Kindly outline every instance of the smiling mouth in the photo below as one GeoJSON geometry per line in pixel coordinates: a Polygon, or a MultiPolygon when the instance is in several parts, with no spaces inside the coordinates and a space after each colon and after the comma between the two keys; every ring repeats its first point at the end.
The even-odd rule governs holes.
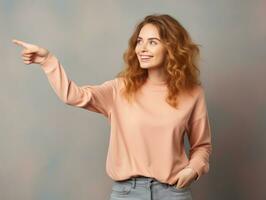
{"type": "Polygon", "coordinates": [[[149,59],[141,59],[141,62],[149,62],[151,60],[149,59]]]}
{"type": "Polygon", "coordinates": [[[152,59],[152,57],[148,57],[142,58],[140,56],[140,60],[143,62],[146,62],[152,59]]]}

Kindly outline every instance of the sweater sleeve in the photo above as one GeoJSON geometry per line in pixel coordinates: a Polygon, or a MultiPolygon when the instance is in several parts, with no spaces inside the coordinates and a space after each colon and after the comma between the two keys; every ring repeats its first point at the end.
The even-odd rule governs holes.
{"type": "Polygon", "coordinates": [[[195,179],[196,182],[201,176],[209,171],[209,158],[212,151],[211,136],[211,132],[207,109],[206,104],[205,96],[203,88],[201,86],[200,92],[196,101],[189,119],[187,125],[187,132],[190,145],[189,156],[189,164],[185,168],[190,167],[196,171],[198,176],[195,179]]]}
{"type": "Polygon", "coordinates": [[[115,87],[115,79],[106,81],[99,85],[91,85],[77,86],[75,82],[69,79],[63,67],[60,62],[53,54],[49,53],[47,58],[41,63],[40,62],[41,67],[45,73],[51,86],[57,95],[60,99],[62,101],[68,105],[86,109],[90,111],[96,112],[102,114],[107,117],[109,117],[110,111],[113,104],[114,99],[115,87]]]}

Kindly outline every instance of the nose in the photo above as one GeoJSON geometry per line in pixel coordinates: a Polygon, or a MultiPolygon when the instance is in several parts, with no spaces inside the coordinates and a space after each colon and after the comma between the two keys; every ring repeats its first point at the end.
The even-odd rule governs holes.
{"type": "Polygon", "coordinates": [[[141,52],[145,51],[146,49],[147,51],[147,45],[148,44],[144,43],[143,44],[141,47],[141,52]]]}

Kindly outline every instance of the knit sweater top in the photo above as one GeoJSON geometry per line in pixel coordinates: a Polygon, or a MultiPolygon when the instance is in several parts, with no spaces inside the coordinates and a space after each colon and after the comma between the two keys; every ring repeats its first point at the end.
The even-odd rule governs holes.
{"type": "Polygon", "coordinates": [[[114,180],[123,180],[140,175],[154,178],[164,183],[173,184],[177,183],[177,175],[179,171],[186,167],[194,169],[197,173],[196,181],[204,174],[209,171],[209,158],[212,151],[210,122],[209,122],[204,90],[202,86],[197,85],[189,95],[179,95],[179,108],[177,109],[171,106],[165,101],[168,89],[165,82],[155,81],[149,78],[136,94],[136,98],[133,103],[129,103],[122,95],[121,90],[125,85],[121,77],[115,77],[114,79],[108,80],[98,85],[90,85],[78,86],[74,81],[69,79],[62,65],[56,56],[50,52],[48,56],[40,65],[46,75],[51,86],[61,101],[66,104],[101,114],[108,119],[110,126],[110,136],[106,164],[106,171],[108,176],[114,180]],[[187,134],[190,147],[188,157],[186,154],[184,144],[184,135],[187,134]]]}

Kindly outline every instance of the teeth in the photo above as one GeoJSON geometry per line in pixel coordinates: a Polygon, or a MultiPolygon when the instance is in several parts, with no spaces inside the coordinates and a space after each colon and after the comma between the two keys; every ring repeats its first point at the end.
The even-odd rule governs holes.
{"type": "Polygon", "coordinates": [[[141,58],[150,58],[152,56],[141,56],[141,58]]]}

